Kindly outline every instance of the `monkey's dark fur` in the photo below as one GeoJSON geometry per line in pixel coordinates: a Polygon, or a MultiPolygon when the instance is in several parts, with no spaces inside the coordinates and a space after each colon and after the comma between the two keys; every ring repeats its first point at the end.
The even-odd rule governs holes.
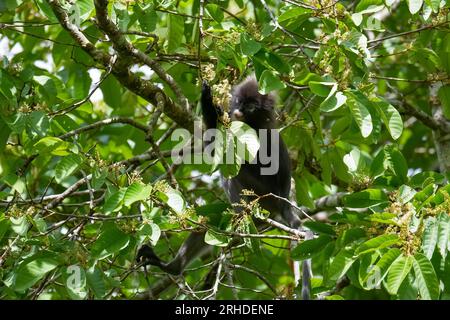
{"type": "MultiPolygon", "coordinates": [[[[259,151],[256,163],[244,163],[237,176],[230,179],[223,179],[223,186],[231,203],[238,204],[242,196],[242,189],[253,190],[256,195],[266,195],[271,193],[286,199],[289,197],[291,182],[291,167],[287,149],[277,130],[268,130],[279,137],[278,157],[271,156],[272,160],[279,161],[276,174],[268,175],[261,174],[262,164],[259,159],[259,151]]],[[[239,120],[246,123],[258,132],[258,129],[276,129],[274,106],[276,98],[271,94],[263,95],[258,92],[258,85],[255,77],[249,77],[233,89],[230,110],[230,119],[239,120]]],[[[183,244],[174,259],[167,263],[160,260],[149,246],[143,246],[138,254],[138,258],[144,257],[149,264],[157,266],[169,273],[176,275],[182,273],[186,266],[209,247],[203,240],[204,232],[191,233],[191,234],[183,244]]],[[[260,200],[260,205],[273,214],[281,214],[282,218],[293,228],[300,228],[300,218],[291,211],[291,206],[285,201],[271,197],[260,200]]],[[[210,87],[204,82],[202,88],[202,95],[201,100],[203,119],[207,128],[216,128],[218,119],[222,114],[222,109],[213,103],[210,87]]],[[[271,151],[271,133],[267,137],[267,146],[261,144],[260,148],[266,148],[271,151]]]]}

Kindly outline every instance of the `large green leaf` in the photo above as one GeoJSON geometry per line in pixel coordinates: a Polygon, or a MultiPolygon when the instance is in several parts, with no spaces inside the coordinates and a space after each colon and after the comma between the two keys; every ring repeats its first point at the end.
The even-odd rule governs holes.
{"type": "Polygon", "coordinates": [[[388,198],[382,190],[378,189],[368,189],[366,190],[346,195],[343,199],[344,203],[347,207],[356,208],[365,208],[384,203],[388,202],[388,198]]]}
{"type": "Polygon", "coordinates": [[[110,194],[107,198],[103,206],[103,212],[106,214],[113,212],[118,211],[122,208],[124,196],[127,190],[126,188],[122,188],[110,194]]]}
{"type": "Polygon", "coordinates": [[[347,104],[349,107],[355,121],[359,128],[360,128],[361,134],[365,139],[372,133],[373,127],[372,119],[371,115],[369,111],[365,105],[365,102],[369,100],[365,99],[361,99],[362,94],[355,94],[350,92],[346,92],[347,100],[347,104]]]}
{"type": "Polygon", "coordinates": [[[261,75],[259,79],[259,85],[261,93],[266,94],[270,93],[271,91],[285,88],[286,86],[273,71],[268,70],[264,70],[261,75]]]}
{"type": "Polygon", "coordinates": [[[413,257],[401,255],[393,262],[391,266],[387,277],[385,283],[386,288],[390,294],[395,295],[400,287],[402,283],[411,270],[413,262],[413,257]]]}
{"type": "Polygon", "coordinates": [[[231,238],[223,234],[221,234],[212,230],[208,230],[205,235],[205,243],[214,246],[224,247],[228,246],[228,245],[231,240],[231,238]]]}
{"type": "Polygon", "coordinates": [[[66,178],[74,174],[83,162],[83,158],[81,155],[75,154],[69,154],[61,159],[57,164],[55,168],[55,180],[59,183],[63,181],[66,178]]]}
{"type": "Polygon", "coordinates": [[[445,259],[447,255],[448,246],[450,238],[450,216],[446,213],[442,213],[437,217],[438,231],[438,235],[437,246],[442,257],[445,259]]]}
{"type": "Polygon", "coordinates": [[[185,201],[182,195],[178,190],[171,188],[170,188],[164,193],[163,198],[163,199],[167,204],[170,208],[171,208],[178,214],[180,214],[185,210],[186,206],[185,201]]]}
{"type": "Polygon", "coordinates": [[[128,207],[129,206],[135,202],[145,200],[150,196],[152,189],[151,185],[147,185],[137,182],[135,182],[129,186],[126,191],[124,195],[123,202],[124,200],[124,205],[128,207]]]}
{"type": "Polygon", "coordinates": [[[310,258],[311,256],[320,252],[328,243],[332,241],[331,237],[327,235],[322,235],[317,238],[303,241],[292,250],[291,255],[292,259],[297,260],[302,260],[310,258]]]}
{"type": "Polygon", "coordinates": [[[418,12],[421,8],[423,4],[423,0],[407,0],[409,10],[411,14],[414,14],[418,12]]]}
{"type": "Polygon", "coordinates": [[[373,103],[379,108],[377,109],[381,111],[381,117],[391,136],[395,141],[401,136],[403,129],[403,122],[400,113],[392,105],[387,102],[383,101],[377,101],[373,103]]]}
{"type": "Polygon", "coordinates": [[[439,282],[432,264],[423,254],[415,253],[413,263],[414,271],[418,285],[419,291],[421,298],[426,300],[437,299],[439,298],[439,282]]]}
{"type": "Polygon", "coordinates": [[[251,38],[251,36],[246,33],[242,33],[241,36],[240,42],[242,53],[246,55],[251,56],[256,53],[261,49],[262,45],[258,42],[251,38]]]}
{"type": "Polygon", "coordinates": [[[177,50],[181,45],[183,39],[184,33],[184,18],[178,15],[170,14],[168,16],[168,44],[167,48],[168,52],[173,52],[177,50]]]}
{"type": "Polygon", "coordinates": [[[365,288],[370,289],[378,288],[385,277],[388,273],[394,261],[401,255],[401,251],[397,248],[393,248],[388,250],[370,270],[364,278],[362,282],[365,288]]]}
{"type": "Polygon", "coordinates": [[[368,240],[355,249],[355,253],[356,255],[360,255],[373,251],[388,247],[395,244],[399,242],[399,237],[395,234],[385,234],[376,237],[372,239],[368,240]]]}
{"type": "Polygon", "coordinates": [[[425,226],[422,238],[422,249],[425,256],[429,259],[432,257],[436,247],[438,239],[438,224],[435,218],[431,217],[426,220],[425,225],[425,226]]]}
{"type": "Polygon", "coordinates": [[[127,234],[123,232],[119,229],[112,223],[107,223],[97,239],[92,246],[91,249],[92,256],[100,260],[117,253],[128,245],[130,238],[127,234]]]}
{"type": "Polygon", "coordinates": [[[338,253],[334,258],[331,263],[329,267],[328,273],[328,277],[329,281],[335,281],[339,279],[346,274],[346,273],[355,261],[356,257],[354,255],[354,250],[350,248],[345,248],[338,252],[338,253]]]}
{"type": "Polygon", "coordinates": [[[47,252],[42,253],[38,253],[28,258],[21,263],[15,272],[15,278],[13,286],[14,290],[19,291],[24,291],[31,287],[44,277],[47,273],[55,269],[59,265],[58,260],[54,258],[54,254],[47,252]]]}

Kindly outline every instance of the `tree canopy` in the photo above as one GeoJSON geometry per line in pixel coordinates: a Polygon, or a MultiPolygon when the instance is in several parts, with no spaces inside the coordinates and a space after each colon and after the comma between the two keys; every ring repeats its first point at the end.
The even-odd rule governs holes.
{"type": "MultiPolygon", "coordinates": [[[[0,299],[252,299],[299,298],[299,288],[295,288],[292,262],[311,258],[313,299],[449,299],[450,293],[450,187],[447,182],[450,165],[450,2],[445,0],[303,0],[113,0],[3,0],[0,7],[0,299]],[[173,132],[194,132],[200,113],[199,101],[202,81],[207,81],[213,88],[215,100],[226,109],[231,87],[252,73],[257,77],[260,93],[276,92],[279,127],[292,161],[295,190],[291,202],[306,228],[314,232],[314,239],[304,240],[304,232],[291,229],[260,209],[257,202],[247,203],[249,211],[234,213],[221,187],[218,172],[231,177],[239,171],[239,163],[233,166],[201,163],[176,163],[171,155],[178,142],[173,132]],[[215,247],[213,255],[198,258],[180,277],[169,277],[156,267],[143,268],[135,259],[139,246],[149,242],[164,259],[172,257],[188,234],[196,230],[207,230],[205,241],[215,247]],[[254,221],[265,220],[269,228],[257,230],[254,221]],[[238,246],[229,246],[231,238],[242,239],[238,246]],[[207,279],[214,285],[205,289],[207,279]]],[[[253,134],[240,141],[251,154],[257,149],[257,138],[253,134]]],[[[221,129],[227,134],[240,124],[221,129]]]]}

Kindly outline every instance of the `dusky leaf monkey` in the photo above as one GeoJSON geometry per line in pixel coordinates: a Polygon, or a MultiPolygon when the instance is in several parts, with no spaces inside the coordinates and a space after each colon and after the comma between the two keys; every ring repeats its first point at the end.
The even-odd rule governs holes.
{"type": "MultiPolygon", "coordinates": [[[[222,177],[223,187],[231,204],[239,204],[242,197],[248,201],[248,196],[241,195],[244,189],[251,190],[258,196],[273,194],[285,199],[289,198],[291,183],[291,166],[288,151],[276,128],[275,109],[275,96],[271,94],[261,94],[258,90],[258,84],[255,77],[248,77],[241,83],[233,88],[232,92],[229,115],[232,120],[238,120],[246,123],[258,133],[260,129],[268,129],[264,140],[259,133],[261,144],[255,161],[243,163],[238,174],[230,179],[222,177]],[[274,166],[279,169],[269,174],[263,172],[268,163],[261,161],[261,151],[264,147],[267,153],[272,152],[272,142],[277,144],[277,155],[270,154],[271,159],[279,162],[274,166]]],[[[138,258],[144,257],[148,264],[154,265],[171,274],[176,275],[181,274],[190,262],[210,247],[204,240],[204,232],[192,232],[182,245],[174,258],[168,262],[162,261],[149,246],[143,246],[138,254],[138,258]]],[[[296,229],[300,227],[301,221],[297,215],[293,213],[289,203],[280,199],[272,197],[264,197],[259,202],[260,206],[273,214],[279,214],[289,226],[296,229]]],[[[204,123],[208,129],[216,128],[218,120],[223,113],[222,109],[213,103],[211,89],[205,81],[202,86],[201,104],[204,123]]],[[[304,270],[303,285],[309,287],[309,268],[304,270]]],[[[304,288],[302,295],[306,299],[309,295],[309,290],[304,288]]],[[[307,267],[305,262],[303,267],[307,267]]]]}

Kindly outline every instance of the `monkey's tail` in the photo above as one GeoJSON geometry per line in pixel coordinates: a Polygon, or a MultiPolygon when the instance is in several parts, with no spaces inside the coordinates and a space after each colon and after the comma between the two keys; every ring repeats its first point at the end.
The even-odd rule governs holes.
{"type": "MultiPolygon", "coordinates": [[[[311,298],[311,282],[312,272],[311,263],[311,259],[307,259],[303,261],[302,266],[302,285],[301,294],[302,300],[310,300],[311,298]]],[[[306,233],[305,240],[309,240],[313,239],[314,236],[312,231],[306,230],[306,233]]]]}

